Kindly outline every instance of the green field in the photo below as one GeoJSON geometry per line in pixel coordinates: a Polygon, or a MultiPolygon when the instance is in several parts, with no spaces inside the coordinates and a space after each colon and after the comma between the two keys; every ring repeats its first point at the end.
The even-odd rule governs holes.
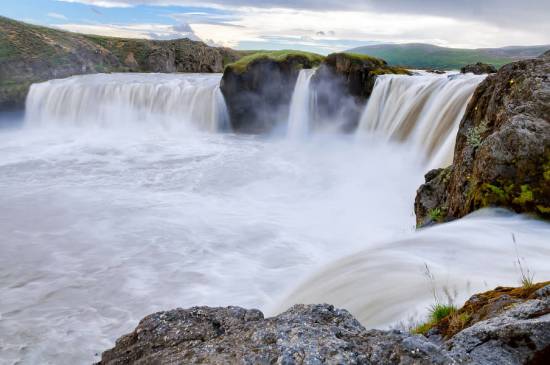
{"type": "Polygon", "coordinates": [[[383,44],[356,48],[348,51],[356,53],[366,54],[384,59],[391,65],[420,69],[435,69],[448,70],[459,69],[465,65],[480,62],[491,64],[498,68],[505,64],[522,59],[535,57],[550,49],[550,45],[546,46],[518,47],[510,47],[490,49],[460,49],[439,47],[427,44],[383,44]]]}

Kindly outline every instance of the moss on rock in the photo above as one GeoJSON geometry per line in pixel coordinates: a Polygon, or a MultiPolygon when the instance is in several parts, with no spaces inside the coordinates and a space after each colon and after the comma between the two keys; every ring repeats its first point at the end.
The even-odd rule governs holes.
{"type": "Polygon", "coordinates": [[[304,58],[310,66],[309,68],[319,66],[325,58],[324,56],[317,54],[308,52],[289,50],[283,50],[279,51],[263,51],[244,56],[236,62],[228,64],[226,67],[231,69],[234,73],[244,73],[250,66],[259,61],[266,60],[277,62],[286,62],[293,58],[304,58]]]}

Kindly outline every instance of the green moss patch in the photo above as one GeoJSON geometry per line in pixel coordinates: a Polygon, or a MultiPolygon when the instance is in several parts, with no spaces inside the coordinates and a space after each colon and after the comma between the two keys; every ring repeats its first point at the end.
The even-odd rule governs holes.
{"type": "Polygon", "coordinates": [[[248,66],[254,62],[261,60],[271,60],[277,62],[283,62],[293,57],[301,57],[305,58],[314,65],[319,65],[325,58],[324,56],[317,54],[308,52],[288,50],[283,50],[279,51],[268,51],[255,53],[245,56],[236,62],[228,65],[234,72],[241,73],[247,70],[248,66]]]}

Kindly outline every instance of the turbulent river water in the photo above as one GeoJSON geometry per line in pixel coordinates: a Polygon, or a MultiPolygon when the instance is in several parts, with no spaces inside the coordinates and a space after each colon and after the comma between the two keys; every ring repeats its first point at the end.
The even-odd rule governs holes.
{"type": "MultiPolygon", "coordinates": [[[[241,136],[227,132],[227,113],[218,86],[220,75],[103,75],[76,77],[32,86],[24,125],[0,129],[0,341],[0,363],[51,364],[91,363],[121,335],[132,330],[143,316],[158,310],[199,305],[256,307],[272,315],[295,303],[329,302],[352,311],[366,326],[387,327],[423,314],[433,298],[423,273],[426,263],[436,278],[436,286],[456,290],[458,302],[474,291],[518,282],[519,274],[514,264],[519,254],[538,279],[549,278],[550,225],[510,213],[488,210],[460,221],[417,232],[412,208],[415,192],[431,162],[430,151],[420,141],[430,134],[393,138],[391,133],[365,133],[365,114],[358,135],[310,134],[306,119],[310,106],[307,74],[302,76],[291,109],[289,138],[241,136]]],[[[418,76],[418,83],[452,83],[446,76],[418,76]]],[[[456,129],[456,118],[434,114],[434,124],[450,123],[446,130],[456,129]]],[[[445,143],[444,133],[437,133],[437,147],[445,143]]],[[[457,98],[461,112],[469,95],[457,98]]],[[[464,87],[470,87],[474,76],[466,76],[464,87]]],[[[434,107],[434,100],[421,107],[434,107]]]]}

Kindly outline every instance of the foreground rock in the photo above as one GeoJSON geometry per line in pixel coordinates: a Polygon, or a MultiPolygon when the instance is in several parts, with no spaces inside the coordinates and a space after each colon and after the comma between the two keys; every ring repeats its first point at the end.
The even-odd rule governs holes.
{"type": "Polygon", "coordinates": [[[279,51],[275,52],[260,53],[248,56],[236,63],[229,66],[225,69],[221,85],[221,89],[227,104],[233,130],[245,133],[264,133],[270,131],[286,122],[288,117],[291,98],[300,70],[305,69],[310,69],[319,65],[322,60],[322,56],[304,52],[296,52],[279,51]]]}
{"type": "Polygon", "coordinates": [[[384,60],[366,55],[346,53],[335,53],[328,55],[315,74],[312,80],[312,88],[316,95],[316,103],[318,110],[318,116],[317,125],[332,124],[336,121],[342,123],[341,128],[345,131],[353,131],[358,123],[366,102],[373,90],[377,77],[386,74],[395,74],[412,75],[406,69],[389,66],[384,60]]]}
{"type": "Polygon", "coordinates": [[[418,226],[460,218],[482,207],[495,206],[505,207],[520,213],[530,213],[550,219],[550,51],[536,59],[521,61],[504,66],[495,74],[490,76],[478,86],[470,102],[458,132],[453,165],[449,168],[432,171],[426,175],[426,183],[418,189],[415,205],[418,226]]]}
{"type": "Polygon", "coordinates": [[[77,34],[23,23],[0,17],[0,110],[22,109],[30,84],[56,78],[62,78],[74,75],[103,72],[223,72],[224,63],[232,62],[241,57],[239,53],[228,49],[210,47],[203,43],[186,39],[161,41],[114,38],[77,34]]]}
{"type": "Polygon", "coordinates": [[[527,298],[514,302],[514,307],[501,307],[485,319],[464,328],[449,339],[441,340],[441,334],[436,330],[432,330],[429,338],[397,331],[367,330],[345,310],[336,309],[329,305],[298,305],[275,317],[266,319],[261,312],[234,307],[222,308],[197,307],[186,310],[181,309],[153,314],[143,319],[134,332],[120,338],[114,348],[103,353],[101,364],[333,364],[529,364],[543,364],[549,359],[550,339],[550,286],[541,286],[527,298]]]}
{"type": "Polygon", "coordinates": [[[461,68],[461,73],[465,74],[466,73],[472,73],[476,75],[489,74],[496,73],[497,69],[492,65],[484,63],[478,62],[476,63],[467,65],[461,68]]]}

